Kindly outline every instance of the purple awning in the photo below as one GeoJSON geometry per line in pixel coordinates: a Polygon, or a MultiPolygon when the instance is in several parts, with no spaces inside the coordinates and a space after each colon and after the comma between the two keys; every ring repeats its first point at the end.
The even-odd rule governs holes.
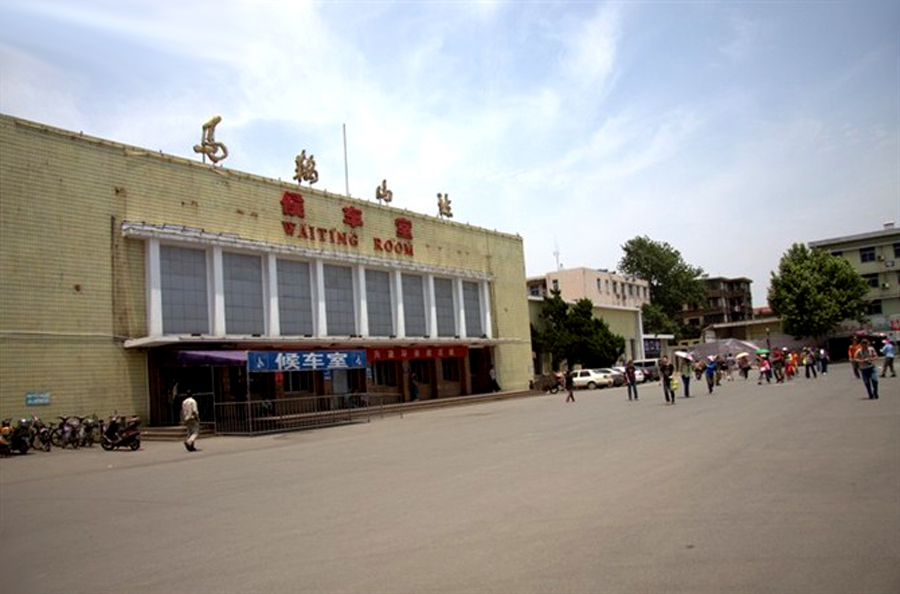
{"type": "Polygon", "coordinates": [[[207,365],[236,366],[245,366],[247,362],[247,351],[230,351],[222,350],[220,351],[180,351],[177,356],[177,360],[182,364],[207,365]]]}

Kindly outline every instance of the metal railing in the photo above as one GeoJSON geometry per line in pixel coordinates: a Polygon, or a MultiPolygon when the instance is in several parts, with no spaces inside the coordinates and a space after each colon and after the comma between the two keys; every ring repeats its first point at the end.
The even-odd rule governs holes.
{"type": "Polygon", "coordinates": [[[358,393],[343,395],[313,396],[215,404],[215,429],[217,434],[246,435],[255,435],[324,427],[357,422],[368,422],[373,414],[383,416],[385,407],[402,403],[402,395],[391,393],[358,393]]]}

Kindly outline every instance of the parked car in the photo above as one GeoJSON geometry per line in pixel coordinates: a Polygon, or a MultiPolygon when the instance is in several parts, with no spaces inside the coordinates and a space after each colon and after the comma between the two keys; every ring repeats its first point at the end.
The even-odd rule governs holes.
{"type": "Polygon", "coordinates": [[[573,384],[575,388],[582,388],[595,389],[605,387],[609,387],[613,385],[613,379],[611,374],[606,373],[602,373],[598,370],[590,369],[573,370],[573,384]]]}
{"type": "Polygon", "coordinates": [[[645,381],[657,381],[659,378],[658,358],[653,358],[651,359],[647,359],[635,360],[633,363],[636,369],[641,369],[645,378],[645,381]]]}
{"type": "MultiPolygon", "coordinates": [[[[642,383],[645,381],[645,377],[643,371],[636,367],[635,370],[635,383],[642,383]]],[[[624,379],[625,371],[625,366],[617,366],[612,369],[622,374],[624,379]]]]}
{"type": "Polygon", "coordinates": [[[620,371],[615,368],[601,368],[596,371],[601,373],[605,373],[610,375],[613,380],[613,386],[618,387],[624,385],[625,379],[624,371],[620,371]]]}

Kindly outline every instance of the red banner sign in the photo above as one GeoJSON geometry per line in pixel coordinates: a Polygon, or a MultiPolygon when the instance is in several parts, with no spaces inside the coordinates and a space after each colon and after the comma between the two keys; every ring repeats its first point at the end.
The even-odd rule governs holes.
{"type": "Polygon", "coordinates": [[[467,353],[469,347],[461,346],[440,347],[428,346],[422,347],[384,347],[368,349],[367,356],[369,362],[376,361],[402,360],[421,359],[435,359],[464,357],[467,353]]]}

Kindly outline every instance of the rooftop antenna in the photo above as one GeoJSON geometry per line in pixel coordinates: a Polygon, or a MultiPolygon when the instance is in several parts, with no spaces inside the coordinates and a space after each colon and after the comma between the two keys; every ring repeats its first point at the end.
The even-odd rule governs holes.
{"type": "Polygon", "coordinates": [[[558,246],[558,244],[555,239],[554,242],[554,246],[555,248],[553,253],[555,258],[557,269],[558,270],[562,269],[561,268],[561,267],[559,259],[560,254],[558,246]]]}

